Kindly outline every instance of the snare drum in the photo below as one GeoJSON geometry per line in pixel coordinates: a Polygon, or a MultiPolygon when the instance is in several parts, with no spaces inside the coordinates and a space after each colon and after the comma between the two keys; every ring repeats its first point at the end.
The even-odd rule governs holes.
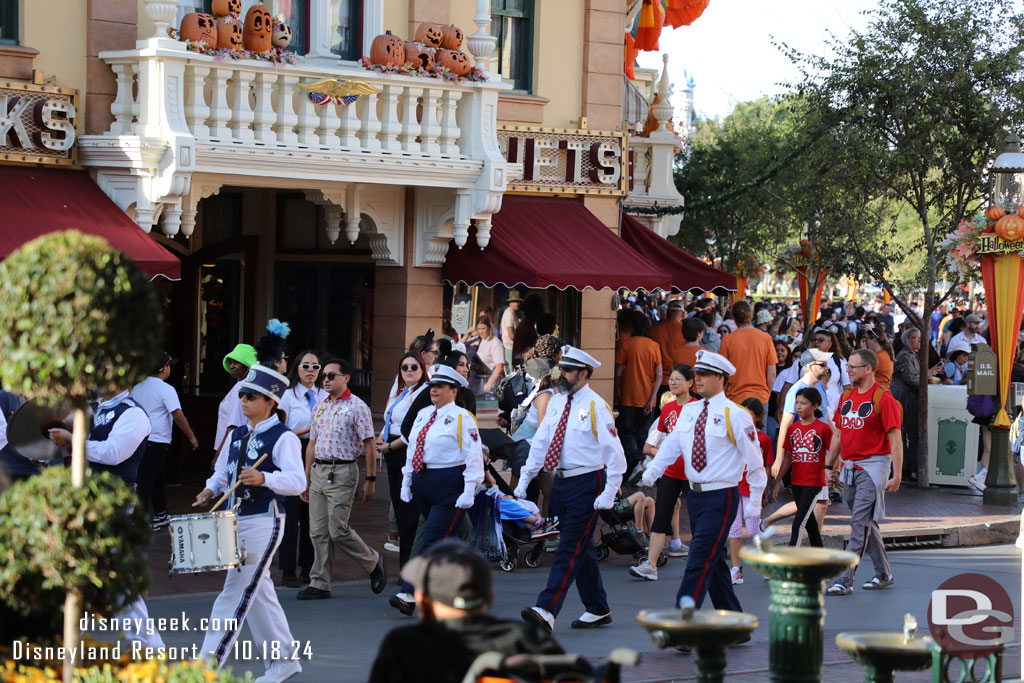
{"type": "Polygon", "coordinates": [[[215,512],[172,516],[168,517],[172,548],[169,569],[170,573],[192,573],[238,569],[245,561],[245,549],[239,548],[237,514],[232,510],[215,512]]]}

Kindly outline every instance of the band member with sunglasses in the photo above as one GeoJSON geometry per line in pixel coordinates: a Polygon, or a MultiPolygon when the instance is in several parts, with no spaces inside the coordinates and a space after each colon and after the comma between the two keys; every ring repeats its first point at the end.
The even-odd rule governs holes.
{"type": "Polygon", "coordinates": [[[214,473],[196,499],[196,505],[207,505],[219,492],[228,491],[237,481],[242,484],[228,496],[226,509],[237,509],[239,546],[247,550],[247,560],[240,570],[226,572],[224,587],[212,606],[210,623],[224,628],[207,630],[201,650],[221,667],[232,654],[242,624],[247,621],[254,640],[260,644],[258,651],[268,653],[266,674],[256,679],[257,683],[280,682],[300,672],[291,631],[274,589],[269,570],[273,556],[281,542],[284,523],[284,497],[301,493],[306,487],[298,437],[277,419],[277,407],[288,385],[286,377],[257,363],[251,367],[239,390],[243,411],[248,423],[237,428],[231,433],[228,447],[222,450],[217,460],[214,473]]]}
{"type": "Polygon", "coordinates": [[[375,467],[377,456],[371,412],[367,404],[353,394],[348,387],[352,371],[347,362],[333,358],[324,364],[323,383],[328,396],[317,404],[313,410],[305,456],[307,488],[303,496],[310,504],[310,534],[314,549],[314,561],[309,586],[298,593],[299,600],[331,598],[331,570],[334,548],[340,549],[368,573],[372,592],[380,593],[386,585],[386,568],[384,556],[369,547],[349,525],[350,515],[360,486],[359,455],[365,455],[366,476],[362,488],[362,504],[372,499],[375,491],[375,467]]]}
{"type": "MultiPolygon", "coordinates": [[[[299,361],[292,366],[288,375],[291,385],[282,398],[280,409],[285,413],[285,425],[300,438],[303,454],[306,450],[313,409],[317,403],[327,397],[327,392],[317,385],[321,367],[318,355],[312,350],[304,350],[294,357],[299,361]]],[[[308,584],[314,558],[314,553],[309,530],[309,504],[298,496],[290,496],[285,500],[286,518],[284,536],[278,557],[279,568],[282,572],[284,585],[288,587],[297,587],[308,584]],[[300,565],[302,569],[301,579],[298,573],[300,565]]]]}
{"type": "MultiPolygon", "coordinates": [[[[845,497],[851,510],[850,533],[847,549],[861,557],[867,551],[874,566],[875,576],[861,587],[866,590],[875,590],[887,587],[894,582],[878,524],[884,517],[884,492],[897,492],[901,483],[903,448],[901,429],[902,417],[900,405],[889,391],[879,386],[875,378],[878,357],[869,349],[854,350],[847,367],[854,388],[843,393],[833,419],[834,431],[826,463],[826,473],[833,482],[838,478],[845,486],[845,497]],[[838,475],[833,468],[840,453],[844,461],[838,475]]],[[[851,594],[857,565],[842,574],[826,591],[826,595],[846,595],[851,594]]]]}

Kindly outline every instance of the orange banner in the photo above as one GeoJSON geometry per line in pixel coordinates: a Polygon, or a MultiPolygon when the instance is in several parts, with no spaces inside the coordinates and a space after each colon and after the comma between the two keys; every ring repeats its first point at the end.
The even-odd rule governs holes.
{"type": "Polygon", "coordinates": [[[998,360],[999,392],[999,410],[993,426],[1009,429],[1010,421],[1005,409],[1010,382],[1011,373],[1024,306],[1024,260],[1017,253],[985,254],[980,258],[988,312],[988,323],[992,349],[996,353],[998,360]]]}
{"type": "Polygon", "coordinates": [[[805,324],[809,325],[819,317],[818,312],[821,306],[821,302],[825,285],[825,278],[829,270],[826,269],[821,272],[821,280],[812,298],[808,296],[808,291],[809,285],[806,266],[796,266],[797,276],[797,280],[800,298],[800,307],[803,312],[805,324]]]}
{"type": "Polygon", "coordinates": [[[736,276],[737,289],[736,293],[732,295],[731,302],[734,303],[746,297],[747,277],[736,276]]]}

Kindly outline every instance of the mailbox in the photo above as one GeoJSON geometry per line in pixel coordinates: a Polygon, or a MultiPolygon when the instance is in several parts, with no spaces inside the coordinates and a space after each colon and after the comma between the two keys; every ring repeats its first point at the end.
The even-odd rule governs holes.
{"type": "Polygon", "coordinates": [[[972,345],[968,361],[968,367],[967,386],[969,395],[995,395],[999,394],[998,387],[997,356],[987,344],[977,343],[972,345]]]}

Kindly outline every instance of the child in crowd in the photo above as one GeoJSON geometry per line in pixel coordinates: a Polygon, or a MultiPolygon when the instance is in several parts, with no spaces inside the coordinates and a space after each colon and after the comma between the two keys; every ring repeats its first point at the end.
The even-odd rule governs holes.
{"type": "MultiPolygon", "coordinates": [[[[745,473],[739,484],[740,501],[738,509],[729,533],[728,543],[731,567],[732,584],[740,584],[744,582],[740,560],[739,553],[742,542],[742,533],[745,526],[749,535],[752,539],[760,530],[760,510],[764,501],[757,501],[757,513],[745,519],[743,513],[750,495],[750,490],[745,473]]],[[[742,402],[741,406],[751,413],[756,427],[759,445],[762,451],[765,467],[769,469],[774,459],[771,440],[764,431],[764,422],[765,416],[763,404],[757,399],[752,396],[742,402]]]]}
{"type": "Polygon", "coordinates": [[[832,439],[832,429],[819,419],[821,399],[819,392],[812,388],[802,388],[796,393],[795,408],[799,420],[790,426],[785,437],[783,458],[771,472],[775,478],[774,490],[777,494],[781,479],[792,466],[792,471],[790,479],[797,510],[792,527],[790,545],[798,545],[801,530],[805,526],[811,546],[823,547],[818,523],[813,513],[815,504],[828,491],[825,478],[825,461],[828,447],[832,439]]]}

